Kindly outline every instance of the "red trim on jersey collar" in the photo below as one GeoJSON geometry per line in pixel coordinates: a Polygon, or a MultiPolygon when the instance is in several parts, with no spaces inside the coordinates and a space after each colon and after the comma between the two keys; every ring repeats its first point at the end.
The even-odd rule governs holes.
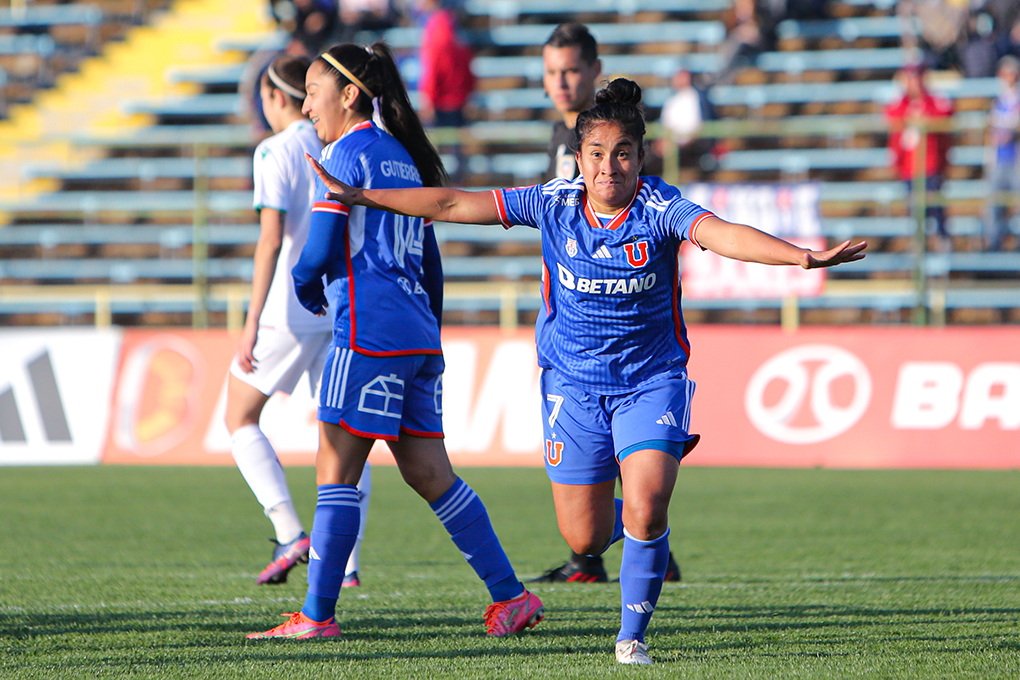
{"type": "Polygon", "coordinates": [[[630,210],[643,184],[642,180],[639,177],[634,194],[624,209],[612,218],[608,224],[604,225],[596,214],[589,200],[586,190],[584,194],[584,203],[583,212],[589,223],[593,228],[615,230],[626,220],[630,210]]]}
{"type": "Polygon", "coordinates": [[[366,120],[354,126],[347,131],[341,138],[345,137],[355,132],[366,129],[372,128],[373,124],[371,120],[366,120]]]}

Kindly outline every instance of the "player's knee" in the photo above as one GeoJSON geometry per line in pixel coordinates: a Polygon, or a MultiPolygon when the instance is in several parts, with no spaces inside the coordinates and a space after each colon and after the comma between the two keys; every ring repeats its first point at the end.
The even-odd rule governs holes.
{"type": "Polygon", "coordinates": [[[639,540],[653,540],[664,534],[668,528],[668,505],[656,502],[650,499],[624,506],[623,520],[626,531],[639,540]]]}
{"type": "Polygon", "coordinates": [[[456,481],[456,477],[449,470],[438,467],[426,465],[400,466],[401,474],[405,482],[417,493],[428,502],[433,502],[442,496],[456,481]]]}
{"type": "Polygon", "coordinates": [[[561,534],[571,550],[578,554],[587,555],[599,555],[605,550],[612,537],[612,528],[600,531],[597,527],[564,526],[560,524],[561,534]]]}

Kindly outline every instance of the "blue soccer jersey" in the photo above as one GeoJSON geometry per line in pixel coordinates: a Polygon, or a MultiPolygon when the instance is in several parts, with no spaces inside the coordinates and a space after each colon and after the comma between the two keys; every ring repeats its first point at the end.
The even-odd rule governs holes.
{"type": "Polygon", "coordinates": [[[678,256],[681,242],[686,238],[696,244],[695,228],[711,213],[682,197],[679,190],[656,177],[641,177],[632,203],[614,217],[597,216],[587,198],[582,179],[554,180],[544,185],[492,191],[502,225],[526,225],[542,230],[544,302],[537,321],[536,338],[540,366],[558,370],[577,383],[602,395],[626,393],[664,376],[683,376],[690,351],[681,310],[678,256]]]}
{"type": "MultiPolygon", "coordinates": [[[[309,236],[293,272],[296,294],[304,307],[318,313],[327,301],[333,320],[334,343],[371,356],[422,354],[442,354],[438,322],[430,306],[428,290],[435,290],[436,281],[428,281],[422,255],[429,242],[435,244],[430,222],[355,205],[352,209],[339,203],[322,200],[328,189],[318,179],[309,236]]],[[[369,188],[405,188],[422,186],[420,175],[408,153],[395,138],[366,120],[323,149],[320,162],[330,174],[351,186],[369,188]]],[[[441,270],[431,275],[441,277],[441,270]]]]}

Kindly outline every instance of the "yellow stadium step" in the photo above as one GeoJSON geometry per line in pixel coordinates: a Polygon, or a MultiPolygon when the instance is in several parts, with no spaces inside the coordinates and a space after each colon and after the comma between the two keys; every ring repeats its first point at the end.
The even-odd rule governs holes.
{"type": "MultiPolygon", "coordinates": [[[[184,68],[196,66],[238,63],[245,59],[245,53],[217,49],[217,41],[226,36],[237,38],[252,37],[267,33],[273,27],[262,13],[264,3],[240,3],[235,0],[179,0],[166,13],[156,16],[151,25],[132,29],[124,42],[108,44],[99,56],[86,60],[79,72],[62,76],[53,90],[40,93],[32,103],[12,108],[9,120],[0,122],[0,202],[24,199],[56,188],[51,180],[23,180],[20,170],[22,163],[55,162],[71,164],[89,160],[100,152],[94,149],[81,149],[66,141],[71,136],[111,134],[153,124],[151,115],[124,113],[121,105],[125,100],[193,94],[198,90],[193,84],[168,82],[164,75],[169,67],[184,68]]],[[[0,225],[6,221],[0,213],[0,225]]]]}

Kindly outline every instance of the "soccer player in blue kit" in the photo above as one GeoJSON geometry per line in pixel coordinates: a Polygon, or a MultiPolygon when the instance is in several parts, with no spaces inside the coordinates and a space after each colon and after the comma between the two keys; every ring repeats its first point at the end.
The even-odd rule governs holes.
{"type": "Polygon", "coordinates": [[[544,303],[535,328],[541,377],[546,470],[550,478],[560,531],[575,553],[600,554],[616,541],[624,540],[621,570],[621,624],[614,652],[623,664],[652,664],[643,638],[661,589],[669,552],[668,507],[682,457],[696,446],[699,436],[689,432],[691,400],[695,386],[685,370],[690,350],[680,304],[678,253],[682,240],[731,258],[776,265],[831,266],[864,258],[865,243],[846,242],[823,252],[808,251],[752,228],[723,220],[688,200],[658,177],[640,177],[645,127],[639,86],[621,77],[597,93],[594,106],[579,115],[576,126],[580,178],[529,187],[478,192],[431,188],[384,191],[347,186],[313,163],[332,200],[430,219],[476,224],[524,225],[542,230],[544,303]],[[617,475],[622,479],[622,500],[614,498],[617,475]]]}
{"type": "MultiPolygon", "coordinates": [[[[303,608],[277,627],[247,637],[305,639],[340,635],[334,614],[347,560],[358,534],[360,510],[356,485],[375,439],[386,440],[405,481],[428,502],[494,600],[484,614],[488,635],[500,637],[537,625],[544,615],[543,603],[521,585],[494,531],[484,506],[473,490],[455,475],[444,447],[441,414],[443,360],[439,328],[442,305],[442,270],[434,231],[429,221],[362,207],[349,208],[339,202],[319,201],[313,204],[308,239],[292,272],[298,301],[313,314],[333,314],[333,337],[323,370],[318,411],[320,438],[316,461],[318,496],[309,549],[308,590],[303,608]]],[[[315,59],[307,71],[303,112],[310,118],[320,139],[326,143],[320,161],[329,171],[351,185],[368,188],[439,187],[447,180],[445,171],[410,102],[391,52],[382,42],[369,47],[336,45],[315,59]]],[[[320,181],[317,196],[327,191],[320,181]]]]}

